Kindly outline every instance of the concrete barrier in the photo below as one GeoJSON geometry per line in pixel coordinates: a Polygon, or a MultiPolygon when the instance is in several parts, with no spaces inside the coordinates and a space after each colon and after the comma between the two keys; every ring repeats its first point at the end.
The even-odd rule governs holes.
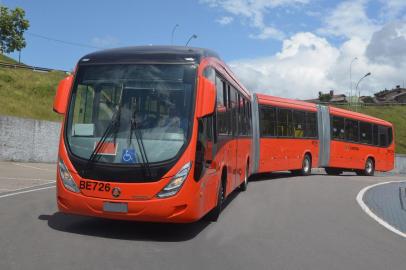
{"type": "Polygon", "coordinates": [[[402,154],[397,154],[395,160],[395,167],[394,171],[395,173],[406,174],[406,155],[402,154]]]}
{"type": "Polygon", "coordinates": [[[61,124],[57,122],[44,121],[7,116],[0,116],[0,160],[4,160],[26,162],[56,162],[57,158],[59,138],[61,124]]]}

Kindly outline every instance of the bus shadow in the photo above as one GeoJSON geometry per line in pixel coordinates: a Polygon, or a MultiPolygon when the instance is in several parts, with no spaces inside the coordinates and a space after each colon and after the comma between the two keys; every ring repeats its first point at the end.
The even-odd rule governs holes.
{"type": "Polygon", "coordinates": [[[272,180],[297,177],[299,176],[293,174],[289,172],[274,172],[272,173],[261,173],[255,174],[250,176],[249,181],[250,182],[271,181],[272,180]]]}
{"type": "Polygon", "coordinates": [[[127,240],[150,241],[155,242],[180,242],[189,240],[195,237],[208,226],[211,222],[203,220],[194,223],[188,224],[154,223],[104,219],[101,218],[87,217],[72,215],[57,212],[51,215],[40,215],[38,219],[46,221],[49,227],[55,230],[82,235],[106,238],[114,239],[127,240]]]}
{"type": "MultiPolygon", "coordinates": [[[[48,226],[54,230],[82,235],[123,240],[148,241],[157,242],[181,242],[190,240],[194,238],[208,226],[217,223],[208,220],[207,216],[196,222],[185,224],[163,223],[141,222],[120,220],[116,220],[65,214],[60,212],[57,212],[51,215],[47,215],[43,214],[38,217],[39,220],[47,221],[48,226]]],[[[223,205],[223,210],[225,210],[233,200],[237,197],[240,192],[238,189],[229,194],[223,205]]]]}

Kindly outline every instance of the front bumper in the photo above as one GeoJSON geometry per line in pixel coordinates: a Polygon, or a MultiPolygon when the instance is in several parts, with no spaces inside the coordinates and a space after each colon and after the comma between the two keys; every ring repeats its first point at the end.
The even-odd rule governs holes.
{"type": "Polygon", "coordinates": [[[176,195],[172,197],[161,199],[156,198],[145,200],[111,200],[100,198],[86,196],[81,193],[76,193],[66,190],[58,178],[57,185],[57,202],[59,210],[64,213],[113,219],[126,220],[157,222],[186,223],[195,222],[201,218],[200,209],[200,192],[186,192],[183,190],[176,195]],[[128,212],[124,213],[107,212],[102,210],[104,202],[126,203],[128,206],[128,212]]]}

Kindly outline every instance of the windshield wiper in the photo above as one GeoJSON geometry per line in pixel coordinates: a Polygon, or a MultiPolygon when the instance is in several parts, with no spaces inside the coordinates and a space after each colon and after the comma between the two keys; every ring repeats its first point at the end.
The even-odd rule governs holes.
{"type": "Polygon", "coordinates": [[[128,144],[131,145],[133,132],[135,135],[136,139],[141,156],[142,166],[144,169],[144,171],[148,172],[148,176],[151,177],[150,163],[149,162],[145,148],[142,137],[142,134],[138,129],[135,117],[136,111],[134,110],[132,114],[130,126],[130,131],[129,140],[128,144]]]}
{"type": "Polygon", "coordinates": [[[111,119],[111,120],[108,125],[102,136],[97,143],[90,156],[87,162],[88,166],[87,165],[88,169],[92,163],[96,160],[96,156],[100,158],[99,152],[102,148],[107,138],[113,133],[114,133],[114,145],[116,145],[116,137],[118,129],[119,129],[121,116],[122,100],[124,85],[121,85],[121,92],[120,99],[118,103],[118,106],[111,119]]]}
{"type": "Polygon", "coordinates": [[[95,161],[97,157],[100,157],[99,153],[102,148],[103,147],[106,140],[113,132],[114,134],[114,144],[116,144],[116,136],[118,129],[120,125],[121,108],[120,104],[108,125],[102,136],[96,144],[96,145],[91,154],[88,160],[88,166],[95,161]]]}

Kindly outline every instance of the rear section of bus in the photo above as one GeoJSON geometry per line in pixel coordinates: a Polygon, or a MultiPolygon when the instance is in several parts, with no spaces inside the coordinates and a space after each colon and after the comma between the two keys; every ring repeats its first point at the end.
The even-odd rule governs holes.
{"type": "Polygon", "coordinates": [[[344,171],[349,170],[354,171],[361,175],[372,174],[375,170],[380,171],[389,171],[394,168],[395,150],[394,128],[390,122],[363,114],[333,107],[329,107],[329,111],[331,131],[331,142],[329,148],[330,157],[327,166],[326,164],[327,171],[333,174],[338,174],[344,171]]]}
{"type": "Polygon", "coordinates": [[[199,219],[214,206],[216,195],[206,196],[205,183],[199,182],[193,178],[196,158],[196,144],[198,133],[198,119],[213,113],[215,105],[215,86],[201,75],[199,64],[206,57],[218,57],[210,51],[195,48],[147,46],[107,50],[90,54],[80,59],[74,74],[61,82],[54,101],[54,111],[65,115],[60,138],[57,177],[57,200],[60,211],[73,214],[119,219],[166,222],[191,222],[199,219]]]}

